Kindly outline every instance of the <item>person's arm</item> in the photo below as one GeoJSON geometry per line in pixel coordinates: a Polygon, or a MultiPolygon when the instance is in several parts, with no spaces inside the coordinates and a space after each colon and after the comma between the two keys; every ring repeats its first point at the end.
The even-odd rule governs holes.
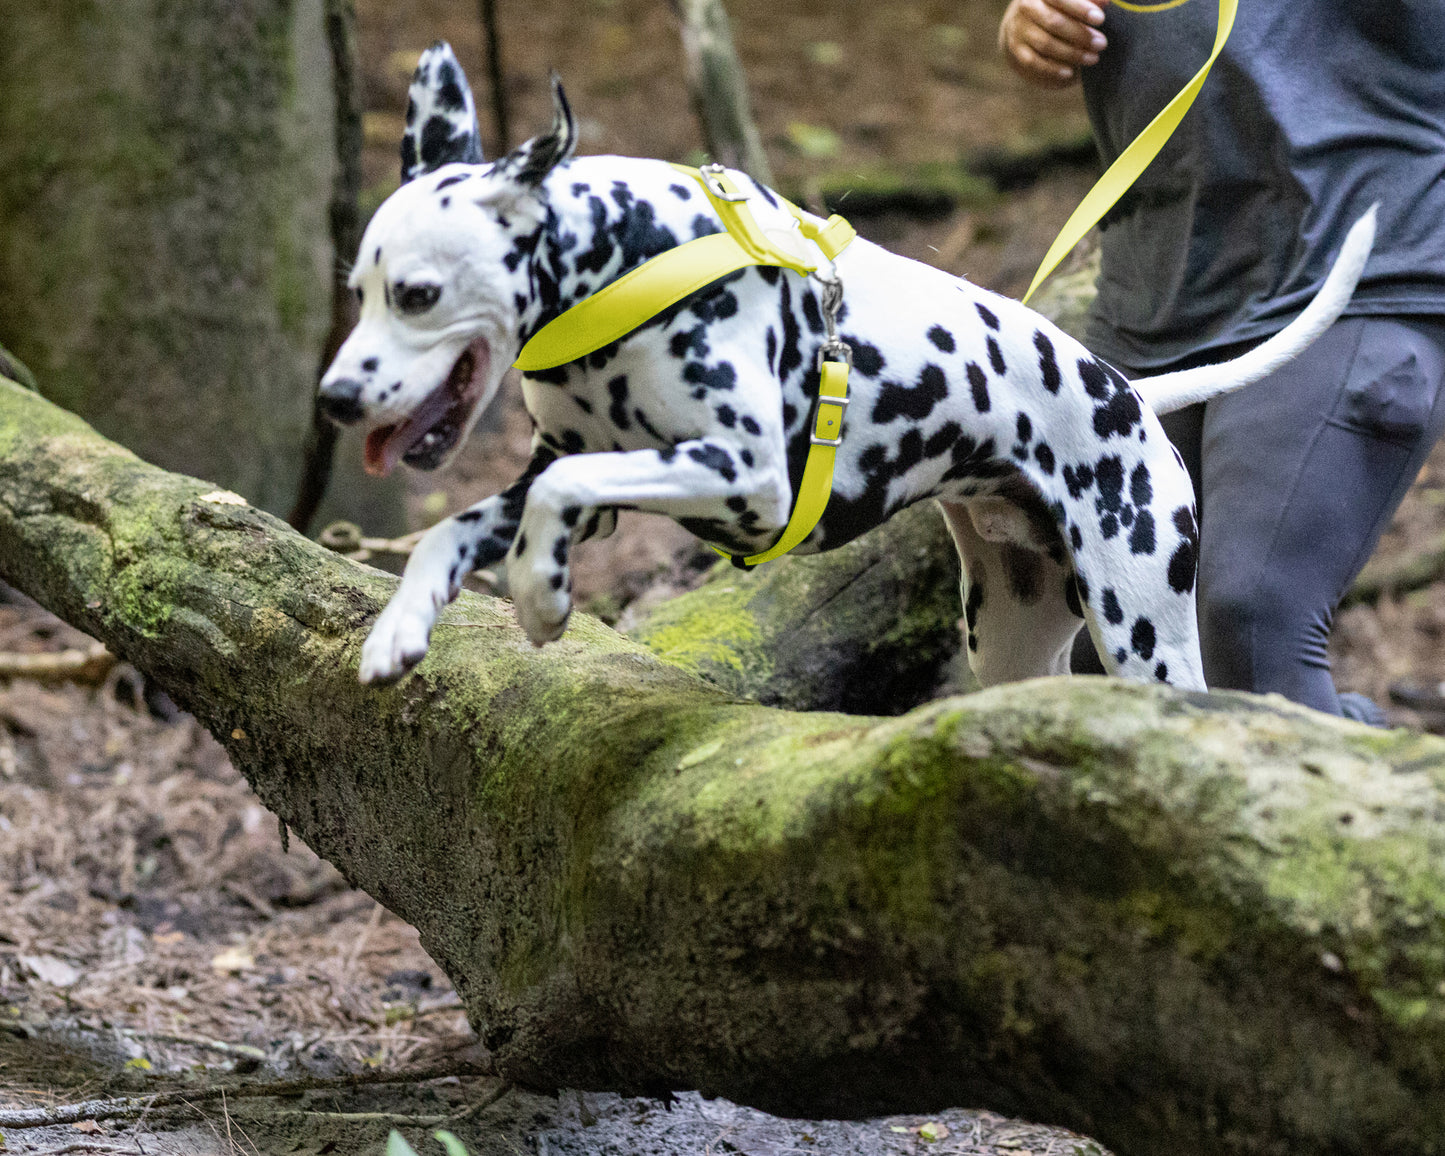
{"type": "Polygon", "coordinates": [[[1011,0],[1000,24],[999,47],[1013,70],[1032,84],[1047,88],[1063,88],[1078,79],[1080,68],[1096,63],[1107,42],[1097,27],[1104,22],[1103,6],[1109,0],[1011,0]]]}

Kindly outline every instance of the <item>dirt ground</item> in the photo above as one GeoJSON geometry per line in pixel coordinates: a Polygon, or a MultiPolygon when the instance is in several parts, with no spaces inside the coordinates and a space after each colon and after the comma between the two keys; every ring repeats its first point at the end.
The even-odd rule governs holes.
{"type": "MultiPolygon", "coordinates": [[[[783,1122],[690,1095],[668,1103],[506,1091],[492,1075],[450,988],[408,927],[344,881],[260,805],[209,734],[147,692],[136,673],[120,666],[90,684],[0,681],[0,1112],[172,1088],[179,1101],[134,1120],[2,1131],[4,1152],[377,1153],[394,1123],[419,1146],[436,1125],[450,1126],[476,1152],[872,1152],[1099,1151],[1081,1141],[976,1112],[859,1123],[783,1122]],[[207,1089],[265,1079],[310,1080],[285,1099],[206,1099],[207,1089]],[[447,1074],[395,1084],[355,1083],[400,1071],[447,1074]]],[[[1083,117],[1075,94],[1041,96],[1023,89],[996,60],[991,46],[1000,3],[729,0],[757,114],[780,183],[805,190],[825,173],[918,164],[1077,133],[1083,117]]],[[[682,78],[682,55],[669,7],[660,0],[498,0],[514,140],[547,124],[546,70],[556,67],[582,120],[584,150],[697,159],[698,137],[682,78]]],[[[1065,167],[989,203],[925,218],[855,219],[865,233],[899,250],[1015,295],[1093,174],[1065,167]]],[[[453,41],[486,106],[477,5],[425,0],[402,6],[359,0],[371,199],[393,184],[406,80],[418,52],[440,35],[453,41]]],[[[1339,684],[1387,702],[1389,685],[1407,679],[1429,687],[1444,679],[1445,583],[1342,613],[1332,651],[1339,684]]],[[[691,539],[668,521],[627,514],[616,537],[578,552],[578,599],[614,613],[658,581],[685,584],[697,571],[691,539]]],[[[501,488],[526,460],[530,429],[514,394],[500,403],[450,474],[415,479],[413,511],[418,524],[501,488]]],[[[1445,456],[1437,452],[1380,549],[1386,559],[1418,554],[1445,535],[1445,456]]],[[[0,604],[0,653],[54,653],[85,640],[34,606],[11,595],[0,604]]],[[[1392,722],[1435,726],[1439,720],[1392,706],[1392,722]]]]}

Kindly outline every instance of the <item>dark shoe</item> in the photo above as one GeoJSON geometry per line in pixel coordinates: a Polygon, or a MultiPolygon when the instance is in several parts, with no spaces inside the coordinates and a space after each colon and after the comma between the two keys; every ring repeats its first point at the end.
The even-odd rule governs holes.
{"type": "Polygon", "coordinates": [[[1383,709],[1367,696],[1356,692],[1347,692],[1337,695],[1341,714],[1345,718],[1373,727],[1384,728],[1388,725],[1383,709]]]}

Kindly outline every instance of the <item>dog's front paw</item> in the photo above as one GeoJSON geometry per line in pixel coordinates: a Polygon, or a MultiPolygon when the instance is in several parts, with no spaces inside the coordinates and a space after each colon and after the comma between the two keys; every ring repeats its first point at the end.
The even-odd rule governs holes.
{"type": "Polygon", "coordinates": [[[430,608],[423,612],[408,606],[399,598],[394,598],[383,611],[363,644],[359,674],[360,681],[364,684],[392,682],[400,678],[419,663],[426,653],[435,614],[430,608]]]}

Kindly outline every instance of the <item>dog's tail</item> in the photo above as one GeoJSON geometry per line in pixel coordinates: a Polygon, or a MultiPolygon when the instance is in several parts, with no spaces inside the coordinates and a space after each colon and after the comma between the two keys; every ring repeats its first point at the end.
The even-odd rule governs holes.
{"type": "Polygon", "coordinates": [[[1374,243],[1378,202],[1359,218],[1349,230],[1336,261],[1319,291],[1297,318],[1284,329],[1249,352],[1231,361],[1134,380],[1133,386],[1156,413],[1162,415],[1247,386],[1263,378],[1301,353],[1336,320],[1350,300],[1374,243]]]}

